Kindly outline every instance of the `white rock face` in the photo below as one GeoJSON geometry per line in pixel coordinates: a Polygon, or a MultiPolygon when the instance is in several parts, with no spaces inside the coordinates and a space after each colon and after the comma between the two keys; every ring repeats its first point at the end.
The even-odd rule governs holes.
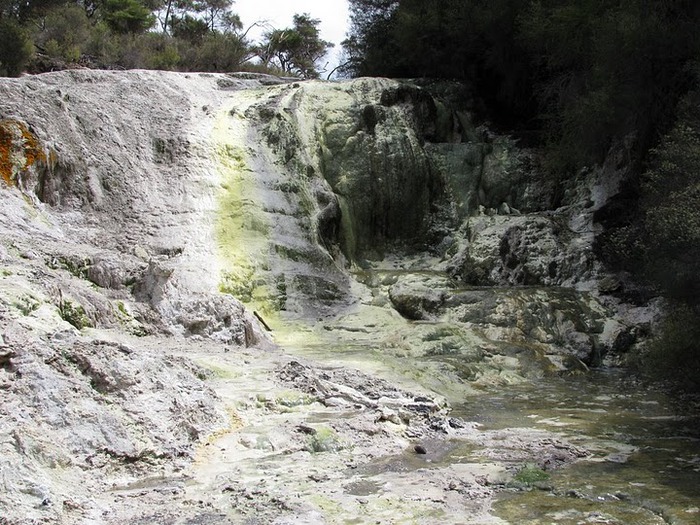
{"type": "MultiPolygon", "coordinates": [[[[153,308],[160,317],[146,331],[165,329],[186,333],[196,324],[194,333],[220,332],[220,338],[240,342],[245,336],[243,326],[202,326],[203,320],[221,312],[201,312],[202,319],[193,319],[204,302],[196,297],[218,294],[219,266],[213,227],[221,178],[217,168],[216,145],[212,138],[217,116],[215,112],[230,88],[251,87],[251,81],[195,75],[172,75],[150,72],[115,73],[72,71],[2,82],[0,111],[4,120],[24,123],[42,147],[45,157],[16,175],[17,188],[4,188],[8,204],[2,217],[6,243],[21,252],[30,249],[56,268],[62,267],[113,293],[114,298],[131,304],[134,299],[153,308]],[[133,296],[123,291],[133,287],[133,296]]],[[[228,298],[228,303],[217,308],[232,310],[231,320],[242,318],[242,306],[228,298]]],[[[144,325],[149,325],[148,312],[140,316],[141,305],[129,304],[144,325]]],[[[99,312],[99,316],[109,318],[119,317],[113,312],[99,312]]],[[[85,304],[89,317],[93,305],[85,304]]]]}
{"type": "Polygon", "coordinates": [[[188,463],[200,439],[229,424],[218,397],[202,381],[208,372],[172,353],[185,353],[182,343],[161,338],[168,334],[189,336],[193,348],[197,337],[209,337],[227,347],[249,346],[265,339],[254,317],[232,296],[219,293],[219,260],[214,224],[221,179],[213,134],[220,104],[237,88],[260,87],[260,82],[202,75],[176,75],[148,72],[113,73],[75,71],[0,81],[0,162],[5,180],[1,182],[0,244],[0,402],[2,446],[0,516],[10,519],[71,523],[71,513],[101,522],[102,510],[94,498],[112,480],[162,466],[169,472],[188,463]]]}

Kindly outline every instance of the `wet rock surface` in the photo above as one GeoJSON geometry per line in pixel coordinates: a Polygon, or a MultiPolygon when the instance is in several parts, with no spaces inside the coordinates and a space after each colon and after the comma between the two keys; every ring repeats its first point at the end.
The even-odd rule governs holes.
{"type": "Polygon", "coordinates": [[[644,325],[653,321],[654,309],[622,304],[610,296],[590,252],[594,228],[592,216],[615,186],[594,174],[573,189],[572,205],[547,213],[551,195],[539,178],[530,152],[474,123],[469,109],[434,90],[384,79],[359,79],[343,83],[293,82],[258,76],[125,72],[70,71],[0,81],[0,127],[11,132],[11,151],[1,157],[0,268],[0,523],[113,524],[166,523],[506,523],[490,510],[498,493],[509,489],[521,470],[560,472],[605,450],[604,461],[629,457],[630,451],[548,427],[518,424],[486,429],[451,408],[478,394],[546,378],[575,377],[604,360],[610,351],[644,344],[644,325]]]}

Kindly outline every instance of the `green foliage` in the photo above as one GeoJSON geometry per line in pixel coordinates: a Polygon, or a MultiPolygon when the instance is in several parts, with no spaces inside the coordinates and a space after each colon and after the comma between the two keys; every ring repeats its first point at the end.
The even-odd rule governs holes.
{"type": "Polygon", "coordinates": [[[695,303],[700,292],[700,92],[694,92],[685,98],[679,109],[680,119],[653,152],[649,169],[642,177],[641,223],[640,248],[639,252],[644,256],[644,274],[654,282],[659,284],[667,295],[695,303]]]}
{"type": "Polygon", "coordinates": [[[229,10],[232,4],[232,0],[201,0],[195,2],[196,10],[203,13],[205,23],[210,31],[215,32],[219,29],[229,30],[234,28],[240,23],[240,19],[237,20],[229,16],[229,10]]]}
{"type": "Polygon", "coordinates": [[[436,0],[432,3],[418,0],[350,0],[351,26],[349,39],[343,44],[349,59],[343,68],[348,74],[402,77],[431,77],[454,78],[471,83],[487,106],[490,117],[511,128],[521,129],[547,147],[550,171],[571,174],[586,165],[600,162],[612,144],[635,132],[637,140],[636,160],[640,159],[673,119],[675,105],[689,86],[689,62],[697,58],[700,42],[696,28],[700,20],[700,4],[691,1],[633,0],[622,2],[602,2],[598,0],[436,0]]]}
{"type": "Polygon", "coordinates": [[[175,17],[171,19],[171,32],[173,37],[183,40],[192,44],[199,44],[203,39],[210,29],[206,21],[187,15],[180,17],[175,17]]]}
{"type": "Polygon", "coordinates": [[[526,464],[514,475],[514,481],[527,485],[532,485],[549,480],[550,475],[534,464],[526,464]]]}
{"type": "Polygon", "coordinates": [[[69,323],[79,330],[84,328],[93,326],[92,322],[87,315],[85,310],[80,304],[75,304],[69,300],[60,299],[58,306],[60,317],[69,323]]]}
{"type": "Polygon", "coordinates": [[[52,58],[61,59],[67,62],[77,62],[84,51],[83,47],[90,37],[91,29],[91,24],[83,8],[77,5],[69,5],[59,8],[55,8],[48,12],[43,20],[43,24],[39,26],[34,36],[34,40],[38,48],[52,58]]]}
{"type": "Polygon", "coordinates": [[[120,56],[120,44],[119,40],[123,39],[123,35],[114,34],[106,23],[102,21],[98,21],[91,29],[91,33],[89,38],[85,44],[84,52],[98,59],[98,66],[102,67],[106,67],[110,64],[115,64],[115,57],[120,56]]]}
{"type": "Polygon", "coordinates": [[[178,41],[163,34],[151,33],[146,33],[139,38],[145,49],[143,56],[144,60],[143,68],[147,69],[166,70],[177,70],[182,62],[182,57],[178,45],[178,41]]]}
{"type": "Polygon", "coordinates": [[[77,63],[87,67],[129,69],[134,68],[191,71],[231,72],[244,70],[276,74],[293,74],[308,78],[319,76],[317,64],[332,44],[321,40],[317,20],[305,15],[295,15],[293,28],[269,32],[266,42],[260,45],[248,41],[240,17],[231,11],[232,0],[53,0],[0,0],[0,76],[17,76],[26,70],[35,73],[65,68],[77,63]],[[257,55],[264,58],[262,64],[254,64],[249,61],[257,55]],[[149,31],[158,21],[160,32],[149,31]],[[34,60],[34,41],[38,51],[34,60]]]}
{"type": "Polygon", "coordinates": [[[516,34],[518,17],[527,1],[523,0],[494,0],[488,1],[438,0],[434,2],[424,2],[417,0],[350,0],[351,27],[349,37],[343,44],[349,59],[342,69],[347,74],[362,76],[427,77],[465,80],[477,85],[479,93],[492,104],[491,108],[520,117],[529,117],[532,94],[528,59],[516,34]]]}
{"type": "Polygon", "coordinates": [[[519,34],[539,69],[537,94],[541,107],[547,110],[546,121],[549,141],[557,151],[556,167],[574,170],[582,165],[599,162],[607,152],[611,144],[630,133],[637,134],[639,158],[655,140],[659,129],[663,129],[672,120],[674,106],[688,86],[689,77],[685,66],[698,48],[697,33],[693,28],[698,19],[698,7],[681,3],[674,10],[664,1],[636,0],[617,5],[590,0],[572,4],[556,0],[535,3],[521,18],[522,24],[519,34]]]}
{"type": "Polygon", "coordinates": [[[320,74],[316,67],[318,63],[333,45],[321,39],[318,27],[320,20],[311,18],[308,14],[297,15],[294,16],[294,27],[281,30],[275,30],[268,32],[265,36],[265,41],[260,47],[258,53],[264,64],[272,63],[276,65],[284,72],[298,75],[304,78],[317,78],[320,74]]]}
{"type": "Polygon", "coordinates": [[[0,20],[0,75],[15,77],[20,75],[31,58],[33,54],[33,44],[24,28],[19,25],[15,20],[5,18],[0,20]]]}
{"type": "Polygon", "coordinates": [[[103,7],[103,17],[105,21],[112,30],[117,33],[141,33],[153,26],[155,22],[155,18],[151,11],[138,0],[105,0],[103,7]]]}
{"type": "Polygon", "coordinates": [[[351,25],[348,39],[342,44],[346,52],[347,60],[341,70],[343,74],[350,76],[371,76],[385,70],[385,75],[390,76],[392,62],[386,59],[391,56],[395,58],[400,57],[400,51],[389,35],[394,24],[393,16],[399,4],[399,0],[351,0],[349,4],[350,18],[351,25]]]}
{"type": "Polygon", "coordinates": [[[17,300],[12,304],[25,316],[29,315],[40,307],[41,303],[36,299],[30,295],[24,295],[17,298],[17,300]]]}
{"type": "Polygon", "coordinates": [[[196,48],[189,62],[190,66],[199,71],[236,71],[240,70],[242,65],[247,59],[249,55],[248,49],[243,40],[237,34],[225,34],[216,32],[207,34],[202,41],[200,46],[196,48]]]}
{"type": "Polygon", "coordinates": [[[675,386],[683,390],[700,392],[700,350],[697,345],[700,340],[700,314],[697,308],[682,304],[676,304],[671,310],[663,322],[657,335],[651,343],[643,364],[643,369],[650,377],[669,381],[675,386]]]}

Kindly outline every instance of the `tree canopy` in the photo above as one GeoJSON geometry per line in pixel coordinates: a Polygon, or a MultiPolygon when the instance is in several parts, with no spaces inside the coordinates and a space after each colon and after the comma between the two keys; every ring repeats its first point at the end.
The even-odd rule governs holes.
{"type": "Polygon", "coordinates": [[[320,20],[311,18],[308,14],[294,15],[294,27],[281,30],[277,29],[267,32],[262,46],[260,46],[259,54],[264,64],[274,64],[285,73],[297,74],[303,78],[316,78],[320,75],[316,65],[324,57],[333,44],[321,39],[319,29],[320,20]]]}
{"type": "Polygon", "coordinates": [[[509,128],[535,134],[550,150],[549,158],[556,170],[569,170],[600,161],[612,143],[630,133],[636,133],[639,159],[673,120],[675,104],[689,88],[692,79],[687,66],[699,57],[700,35],[695,29],[700,21],[700,4],[689,0],[626,0],[618,3],[599,0],[467,0],[350,0],[351,26],[349,37],[343,44],[349,59],[345,67],[346,74],[400,77],[432,77],[456,79],[472,84],[489,109],[489,117],[509,128]]]}
{"type": "Polygon", "coordinates": [[[244,69],[314,78],[319,76],[321,61],[332,44],[320,39],[319,21],[306,14],[296,14],[291,28],[270,28],[259,43],[250,41],[239,17],[232,10],[233,0],[0,0],[0,75],[16,76],[25,70],[37,72],[71,66],[78,63],[82,66],[105,68],[150,68],[190,71],[238,71],[244,69]]]}

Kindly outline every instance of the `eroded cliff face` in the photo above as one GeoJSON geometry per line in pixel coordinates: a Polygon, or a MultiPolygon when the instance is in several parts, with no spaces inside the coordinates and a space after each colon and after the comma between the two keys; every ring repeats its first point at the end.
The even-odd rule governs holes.
{"type": "MultiPolygon", "coordinates": [[[[564,206],[552,211],[553,188],[537,170],[533,153],[475,123],[463,98],[445,95],[450,91],[439,85],[420,86],[384,79],[361,79],[340,83],[291,83],[243,93],[226,105],[219,140],[224,140],[229,181],[220,211],[219,236],[223,241],[225,265],[222,289],[235,294],[272,321],[299,319],[298,332],[323,319],[325,330],[308,337],[330,345],[348,326],[385,319],[386,340],[374,333],[369,338],[389,352],[395,337],[403,338],[412,355],[435,351],[409,334],[416,328],[403,320],[456,323],[482,340],[477,346],[488,354],[515,343],[508,355],[524,353],[514,361],[513,373],[532,368],[533,353],[540,373],[599,364],[621,334],[639,320],[649,321],[649,312],[632,309],[619,316],[616,300],[600,295],[598,284],[602,271],[591,250],[595,231],[592,215],[615,190],[614,183],[624,176],[624,168],[607,166],[584,174],[570,185],[564,206]],[[519,287],[514,293],[465,293],[469,287],[519,287]],[[421,271],[436,272],[435,277],[402,275],[421,271]],[[396,322],[390,317],[398,312],[402,317],[396,322]]],[[[345,334],[355,342],[362,336],[345,334]]]]}
{"type": "Polygon", "coordinates": [[[467,104],[457,103],[442,90],[383,79],[293,83],[267,77],[149,72],[69,71],[0,82],[0,197],[0,387],[3,437],[2,504],[12,515],[67,520],[70,513],[97,520],[106,510],[88,497],[105,485],[84,472],[110,472],[113,480],[133,468],[177,470],[204,437],[235,424],[205,381],[212,373],[183,358],[201,345],[215,345],[216,351],[270,348],[271,336],[257,319],[270,323],[278,342],[322,348],[330,354],[352,344],[398,361],[403,357],[432,358],[431,375],[421,384],[449,397],[470,384],[507,384],[552,374],[580,371],[599,363],[622,333],[629,340],[634,322],[650,320],[648,311],[621,307],[598,293],[600,269],[592,254],[593,213],[615,189],[609,176],[593,173],[572,188],[567,207],[551,211],[548,186],[538,175],[529,151],[473,122],[467,104]]]}

